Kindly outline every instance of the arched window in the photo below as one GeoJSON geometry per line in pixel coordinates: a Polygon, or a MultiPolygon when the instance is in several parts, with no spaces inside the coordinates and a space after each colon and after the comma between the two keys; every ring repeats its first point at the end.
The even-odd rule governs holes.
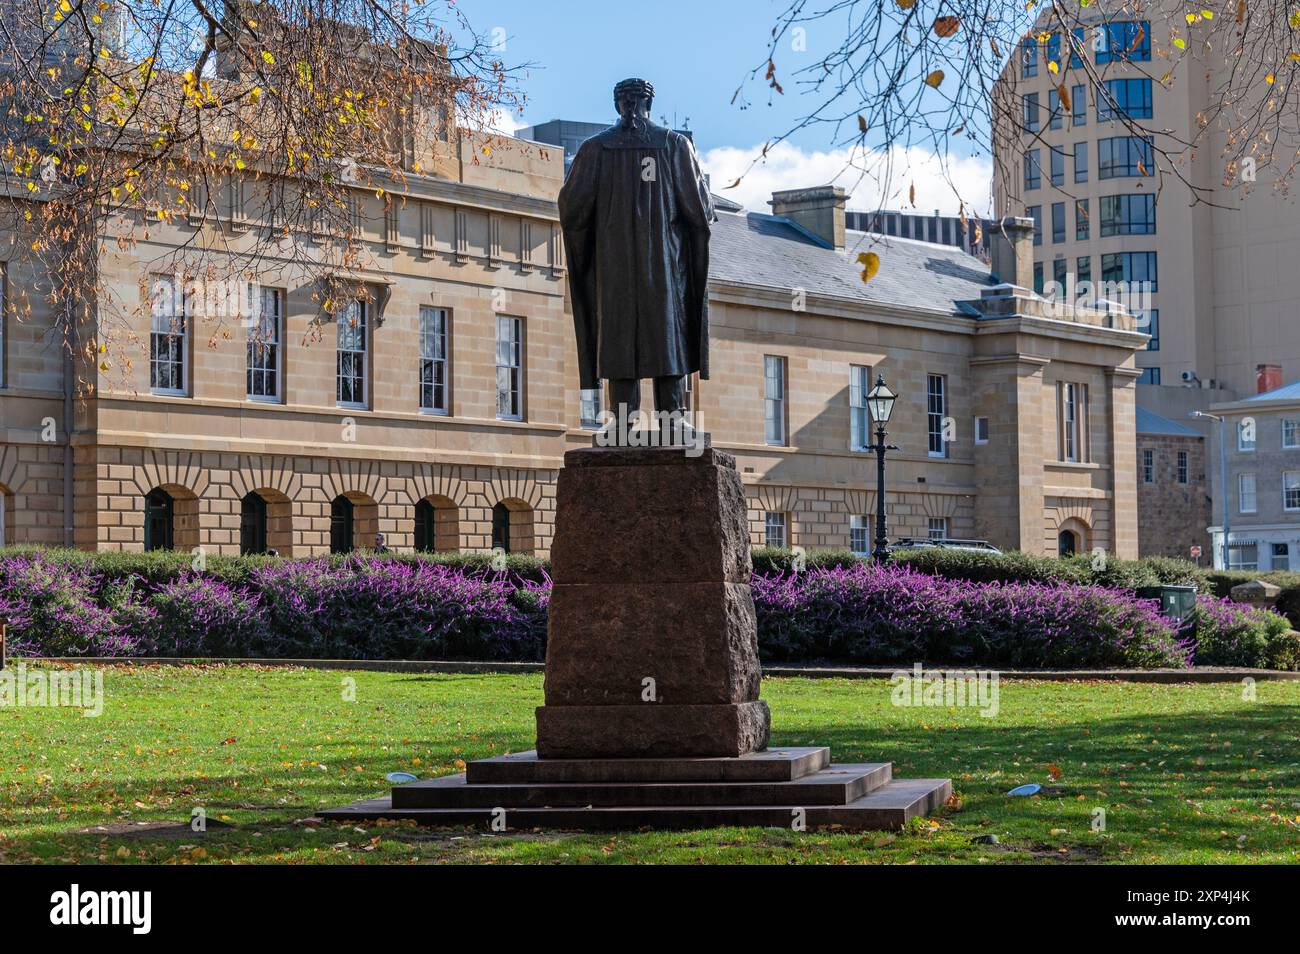
{"type": "Polygon", "coordinates": [[[434,507],[426,498],[416,503],[414,510],[414,546],[417,551],[426,552],[431,552],[435,550],[435,534],[436,516],[434,507]]]}
{"type": "Polygon", "coordinates": [[[1076,554],[1078,546],[1078,542],[1076,534],[1070,530],[1062,530],[1058,535],[1058,555],[1061,557],[1070,557],[1076,554]]]}
{"type": "Polygon", "coordinates": [[[250,492],[243,497],[241,502],[240,545],[240,554],[258,554],[265,553],[267,549],[267,503],[257,492],[250,492]]]}
{"type": "Polygon", "coordinates": [[[499,502],[493,506],[492,533],[492,546],[494,550],[499,548],[505,552],[510,552],[510,510],[504,503],[499,502]]]}
{"type": "Polygon", "coordinates": [[[345,553],[354,550],[354,509],[352,501],[345,496],[341,495],[334,498],[331,504],[330,549],[332,553],[345,553]]]}
{"type": "Polygon", "coordinates": [[[172,496],[161,488],[155,488],[145,496],[144,543],[144,550],[169,550],[174,548],[174,504],[172,496]]]}

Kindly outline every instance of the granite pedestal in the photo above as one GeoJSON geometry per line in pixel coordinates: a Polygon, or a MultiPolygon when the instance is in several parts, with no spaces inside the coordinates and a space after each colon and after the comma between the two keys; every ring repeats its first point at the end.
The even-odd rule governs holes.
{"type": "Polygon", "coordinates": [[[744,487],[731,456],[708,447],[692,455],[679,448],[592,448],[567,452],[558,483],[543,707],[536,709],[537,750],[471,762],[466,772],[395,787],[390,796],[320,813],[334,819],[408,818],[427,824],[477,824],[500,830],[537,827],[598,828],[828,825],[857,829],[892,828],[942,805],[952,792],[948,779],[895,780],[889,762],[834,765],[826,748],[768,749],[770,713],[759,695],[761,678],[750,576],[749,535],[744,487]]]}

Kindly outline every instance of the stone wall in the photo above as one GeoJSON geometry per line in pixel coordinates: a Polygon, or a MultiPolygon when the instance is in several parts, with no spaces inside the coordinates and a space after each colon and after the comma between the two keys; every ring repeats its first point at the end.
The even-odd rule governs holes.
{"type": "Polygon", "coordinates": [[[1211,521],[1204,438],[1143,434],[1138,434],[1136,452],[1139,550],[1141,556],[1168,556],[1190,559],[1190,546],[1202,546],[1202,563],[1209,564],[1211,552],[1207,529],[1211,521]],[[1188,455],[1187,484],[1178,483],[1178,454],[1181,450],[1188,455]],[[1149,483],[1144,480],[1143,463],[1144,450],[1153,454],[1153,481],[1149,483]]]}

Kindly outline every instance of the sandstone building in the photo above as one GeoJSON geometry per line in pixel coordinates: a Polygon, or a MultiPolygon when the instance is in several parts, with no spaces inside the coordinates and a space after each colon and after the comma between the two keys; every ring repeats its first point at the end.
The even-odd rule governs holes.
{"type": "MultiPolygon", "coordinates": [[[[175,317],[159,319],[155,302],[178,281],[169,263],[182,244],[215,255],[266,225],[235,182],[223,216],[150,223],[146,237],[128,249],[106,242],[100,263],[107,298],[123,303],[128,323],[99,364],[68,360],[48,338],[52,317],[16,253],[7,257],[0,393],[0,492],[5,543],[71,544],[88,549],[200,548],[213,554],[266,550],[297,556],[371,546],[379,532],[394,549],[549,552],[557,472],[566,449],[590,444],[604,396],[579,391],[555,201],[563,171],[560,151],[512,140],[483,155],[453,144],[426,172],[392,183],[386,200],[358,189],[356,211],[371,258],[347,277],[363,292],[335,318],[324,314],[314,285],[287,265],[268,259],[249,294],[263,306],[255,322],[219,320],[180,295],[175,317]],[[73,392],[77,378],[92,385],[89,395],[73,392]]],[[[1102,549],[1127,557],[1137,554],[1133,354],[1146,343],[1127,315],[1078,309],[1056,314],[1031,292],[1032,236],[1025,222],[1011,222],[994,253],[995,271],[957,248],[845,229],[843,190],[828,187],[777,193],[772,213],[720,212],[711,260],[712,378],[691,383],[692,411],[716,444],[736,455],[749,498],[753,543],[869,550],[876,470],[867,442],[865,392],[879,373],[900,396],[890,428],[889,535],[976,537],[1041,554],[1102,549]],[[880,273],[864,283],[858,255],[879,254],[880,273]]]]}

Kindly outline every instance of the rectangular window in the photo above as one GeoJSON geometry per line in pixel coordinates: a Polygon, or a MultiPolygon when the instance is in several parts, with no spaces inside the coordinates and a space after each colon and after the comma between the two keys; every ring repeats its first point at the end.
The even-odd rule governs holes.
{"type": "Polygon", "coordinates": [[[449,317],[446,309],[421,305],[419,312],[420,333],[419,385],[420,389],[419,409],[426,413],[448,414],[450,409],[449,391],[450,387],[449,362],[449,317]]]}
{"type": "Polygon", "coordinates": [[[1229,570],[1258,570],[1258,544],[1237,544],[1229,544],[1228,552],[1229,570]]]}
{"type": "Polygon", "coordinates": [[[1115,21],[1106,24],[1100,30],[1097,41],[1096,61],[1097,65],[1103,65],[1113,62],[1145,62],[1151,60],[1150,24],[1146,21],[1115,21]]]}
{"type": "Polygon", "coordinates": [[[280,376],[283,309],[283,293],[278,289],[262,287],[258,289],[259,312],[250,318],[248,332],[246,366],[246,395],[250,400],[275,401],[280,400],[280,376]]]}
{"type": "Polygon", "coordinates": [[[1243,473],[1238,475],[1238,513],[1256,513],[1257,506],[1256,489],[1256,479],[1254,473],[1243,473]]]}
{"type": "Polygon", "coordinates": [[[1070,69],[1082,69],[1084,65],[1083,55],[1087,45],[1086,40],[1086,28],[1080,27],[1072,29],[1070,45],[1070,69]]]}
{"type": "Polygon", "coordinates": [[[1065,182],[1065,154],[1062,148],[1054,146],[1050,148],[1050,180],[1052,185],[1057,186],[1062,186],[1065,182]]]}
{"type": "Polygon", "coordinates": [[[1042,241],[1043,221],[1042,206],[1032,206],[1027,208],[1027,215],[1033,220],[1034,226],[1034,231],[1033,244],[1041,247],[1042,241]]]}
{"type": "Polygon", "coordinates": [[[1058,258],[1053,261],[1053,280],[1061,291],[1057,293],[1064,295],[1064,290],[1067,280],[1068,264],[1066,260],[1062,258],[1058,258]]]}
{"type": "Polygon", "coordinates": [[[869,555],[872,549],[872,521],[870,517],[865,515],[855,515],[851,517],[850,530],[850,548],[853,553],[860,556],[869,555]]]}
{"type": "Polygon", "coordinates": [[[1041,187],[1041,176],[1040,149],[1031,149],[1026,152],[1023,160],[1024,172],[1024,190],[1029,191],[1035,190],[1041,187]]]}
{"type": "Polygon", "coordinates": [[[1044,267],[1042,262],[1035,262],[1033,269],[1034,292],[1039,295],[1042,295],[1044,291],[1044,267]]]}
{"type": "Polygon", "coordinates": [[[180,396],[185,395],[188,384],[187,362],[188,352],[188,298],[184,288],[177,288],[170,277],[155,277],[152,290],[150,352],[150,382],[153,393],[180,396]]]}
{"type": "Polygon", "coordinates": [[[1142,452],[1142,479],[1144,484],[1150,484],[1154,483],[1154,451],[1150,449],[1144,449],[1142,452]]]}
{"type": "Polygon", "coordinates": [[[989,443],[989,417],[978,416],[974,420],[974,444],[981,445],[989,443]]]}
{"type": "Polygon", "coordinates": [[[1087,104],[1086,87],[1082,84],[1072,85],[1071,93],[1072,121],[1073,127],[1087,126],[1087,104]]]}
{"type": "Polygon", "coordinates": [[[1057,202],[1052,204],[1051,208],[1052,226],[1052,240],[1053,244],[1059,244],[1065,242],[1066,232],[1066,223],[1065,202],[1057,202]]]}
{"type": "Polygon", "coordinates": [[[1073,156],[1074,164],[1074,183],[1086,183],[1088,180],[1088,154],[1089,144],[1086,142],[1075,143],[1073,156]]]}
{"type": "Polygon", "coordinates": [[[523,343],[522,338],[523,322],[522,318],[498,315],[497,320],[496,359],[497,391],[497,418],[504,420],[523,420],[522,402],[524,382],[523,343]]]}
{"type": "Polygon", "coordinates": [[[1146,385],[1161,385],[1161,369],[1157,367],[1149,367],[1141,370],[1136,383],[1146,385]]]}
{"type": "Polygon", "coordinates": [[[602,411],[602,392],[600,388],[594,389],[581,389],[580,394],[580,425],[584,428],[594,429],[599,428],[602,411]]]}
{"type": "Polygon", "coordinates": [[[1158,292],[1157,271],[1157,260],[1155,252],[1104,253],[1101,257],[1101,276],[1103,282],[1124,282],[1130,284],[1141,282],[1148,282],[1152,293],[1158,292]]]}
{"type": "Polygon", "coordinates": [[[1102,237],[1121,235],[1137,235],[1156,234],[1156,225],[1155,196],[1148,194],[1121,194],[1123,195],[1103,196],[1099,199],[1100,219],[1100,233],[1102,237]]]}
{"type": "Polygon", "coordinates": [[[928,374],[927,379],[927,412],[928,452],[930,457],[947,457],[948,453],[945,435],[945,424],[948,414],[946,395],[946,376],[939,374],[928,374]]]}
{"type": "Polygon", "coordinates": [[[1283,509],[1289,512],[1300,511],[1300,471],[1283,472],[1283,509]]]}
{"type": "Polygon", "coordinates": [[[1254,420],[1243,420],[1237,424],[1238,452],[1254,452],[1256,448],[1256,432],[1254,420]]]}
{"type": "Polygon", "coordinates": [[[369,304],[367,300],[358,299],[350,302],[337,316],[337,367],[336,371],[337,389],[337,404],[342,407],[365,408],[367,400],[368,344],[368,322],[369,304]]]}
{"type": "Polygon", "coordinates": [[[1086,410],[1086,387],[1079,384],[1064,382],[1058,385],[1061,428],[1060,443],[1061,455],[1060,459],[1067,462],[1082,462],[1086,460],[1084,449],[1084,425],[1086,410]]]}
{"type": "Polygon", "coordinates": [[[1023,40],[1022,47],[1022,78],[1029,78],[1037,76],[1037,59],[1038,45],[1034,37],[1023,40]]]}
{"type": "Polygon", "coordinates": [[[1036,132],[1040,129],[1039,106],[1039,94],[1035,92],[1023,95],[1023,125],[1026,132],[1036,132]]]}
{"type": "Polygon", "coordinates": [[[1153,140],[1149,137],[1122,136],[1098,139],[1098,179],[1134,177],[1146,177],[1154,175],[1154,153],[1153,140]]]}
{"type": "Polygon", "coordinates": [[[1132,120],[1153,118],[1152,107],[1152,87],[1150,78],[1122,78],[1106,80],[1102,88],[1098,90],[1096,110],[1098,123],[1126,119],[1132,120]]]}
{"type": "Polygon", "coordinates": [[[1075,210],[1076,240],[1088,240],[1090,235],[1089,199],[1075,199],[1075,210]]]}
{"type": "Polygon", "coordinates": [[[1290,569],[1290,554],[1289,543],[1272,543],[1272,569],[1284,571],[1290,569]]]}
{"type": "Polygon", "coordinates": [[[1160,351],[1159,309],[1149,309],[1143,314],[1138,314],[1139,324],[1139,329],[1151,336],[1147,346],[1148,351],[1160,351]],[[1147,324],[1144,329],[1141,325],[1143,320],[1147,324]]]}
{"type": "Polygon", "coordinates": [[[1184,450],[1177,451],[1177,482],[1185,486],[1189,481],[1189,459],[1188,452],[1184,450]]]}
{"type": "Polygon", "coordinates": [[[765,546],[772,548],[784,549],[788,547],[787,516],[784,512],[765,512],[765,546]]]}
{"type": "Polygon", "coordinates": [[[928,520],[927,530],[929,539],[938,540],[944,540],[949,538],[949,518],[945,517],[930,517],[928,520]]]}
{"type": "Polygon", "coordinates": [[[1091,256],[1079,256],[1076,261],[1076,283],[1091,282],[1092,278],[1091,273],[1091,256]]]}
{"type": "Polygon", "coordinates": [[[1281,425],[1281,439],[1282,447],[1288,449],[1292,449],[1300,447],[1300,420],[1290,419],[1283,419],[1281,425]]]}
{"type": "Polygon", "coordinates": [[[1048,92],[1049,129],[1054,130],[1058,130],[1062,128],[1063,120],[1063,112],[1061,104],[1059,92],[1054,88],[1048,92]]]}
{"type": "Polygon", "coordinates": [[[765,442],[770,445],[782,446],[786,444],[785,396],[786,388],[786,360],[783,356],[764,356],[765,437],[765,442]]]}
{"type": "Polygon", "coordinates": [[[869,411],[867,405],[867,396],[870,390],[870,367],[854,365],[850,367],[850,450],[865,451],[870,443],[870,428],[869,411]]]}

